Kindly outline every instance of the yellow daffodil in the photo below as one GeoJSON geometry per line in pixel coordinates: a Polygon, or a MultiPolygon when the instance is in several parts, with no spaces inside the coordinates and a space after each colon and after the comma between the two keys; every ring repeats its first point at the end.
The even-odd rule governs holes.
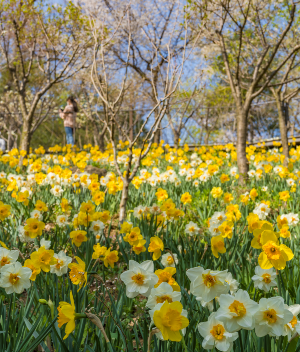
{"type": "Polygon", "coordinates": [[[40,200],[37,200],[35,204],[35,209],[41,212],[49,211],[48,210],[48,208],[44,202],[40,200]]]}
{"type": "Polygon", "coordinates": [[[73,284],[78,285],[79,285],[79,287],[78,291],[82,288],[83,284],[85,287],[87,283],[87,273],[85,270],[86,265],[85,264],[80,258],[76,256],[75,259],[76,259],[78,263],[72,263],[68,264],[69,269],[71,269],[69,273],[70,280],[71,280],[73,284]]]}
{"type": "Polygon", "coordinates": [[[258,215],[253,213],[250,213],[247,217],[248,227],[248,231],[251,233],[256,229],[260,228],[263,224],[264,223],[260,221],[258,215]]]}
{"type": "Polygon", "coordinates": [[[94,212],[95,206],[90,200],[87,202],[82,203],[80,208],[80,212],[91,214],[95,213],[94,212]]]}
{"type": "Polygon", "coordinates": [[[42,235],[42,232],[45,227],[45,223],[38,220],[36,219],[30,218],[26,220],[26,225],[24,226],[24,230],[28,232],[28,236],[31,238],[35,238],[42,235]]]}
{"type": "Polygon", "coordinates": [[[164,246],[163,241],[157,236],[155,236],[150,238],[150,243],[148,248],[148,252],[152,253],[153,251],[153,258],[152,258],[154,261],[160,258],[161,254],[161,250],[162,252],[164,250],[164,246]]]}
{"type": "Polygon", "coordinates": [[[106,268],[109,264],[113,269],[114,267],[114,263],[116,263],[119,259],[118,255],[118,251],[115,251],[117,250],[111,252],[111,251],[110,247],[105,253],[104,255],[103,262],[106,268]]]}
{"type": "Polygon", "coordinates": [[[70,298],[71,304],[63,301],[59,302],[59,307],[57,308],[59,313],[58,316],[58,327],[60,328],[65,324],[67,324],[65,328],[65,335],[63,339],[66,339],[75,329],[75,305],[73,297],[72,291],[70,291],[70,298]]]}
{"type": "Polygon", "coordinates": [[[292,250],[283,244],[279,244],[277,236],[273,233],[269,231],[264,231],[261,236],[260,241],[262,245],[262,251],[258,259],[258,263],[262,269],[269,269],[273,267],[278,270],[283,270],[286,266],[286,262],[291,260],[294,256],[292,250]]]}
{"type": "Polygon", "coordinates": [[[166,191],[161,188],[159,188],[155,194],[157,198],[158,201],[162,201],[167,199],[168,198],[168,194],[167,191],[166,191]]]}
{"type": "Polygon", "coordinates": [[[182,194],[180,201],[181,199],[181,201],[184,205],[188,204],[192,202],[192,197],[189,192],[185,192],[187,193],[182,194]]]}
{"type": "Polygon", "coordinates": [[[272,224],[266,221],[261,221],[261,227],[254,230],[253,233],[254,238],[252,239],[251,244],[252,247],[257,249],[261,249],[262,248],[262,244],[261,239],[262,234],[273,234],[278,238],[279,236],[274,232],[272,224]]]}
{"type": "Polygon", "coordinates": [[[139,240],[139,242],[137,244],[132,246],[132,248],[136,255],[140,255],[139,254],[146,251],[146,247],[144,246],[146,242],[146,240],[139,240]]]}
{"type": "Polygon", "coordinates": [[[289,191],[281,191],[283,192],[279,192],[280,200],[282,200],[286,202],[287,202],[290,197],[289,191]]]}
{"type": "Polygon", "coordinates": [[[189,320],[181,314],[183,309],[182,304],[178,301],[170,303],[166,300],[163,304],[160,309],[155,311],[153,317],[154,324],[155,324],[162,334],[164,340],[177,341],[177,342],[182,340],[181,330],[185,328],[189,325],[189,320]]]}
{"type": "Polygon", "coordinates": [[[132,224],[127,222],[123,222],[121,226],[120,233],[129,233],[131,230],[133,226],[132,224]]]}
{"type": "Polygon", "coordinates": [[[69,204],[67,199],[63,198],[62,197],[61,204],[60,202],[62,212],[68,212],[72,208],[69,204]]]}
{"type": "Polygon", "coordinates": [[[143,239],[143,237],[140,232],[140,229],[137,227],[133,227],[130,232],[126,234],[123,238],[124,241],[129,243],[132,246],[136,244],[141,240],[143,239]]]}
{"type": "Polygon", "coordinates": [[[155,288],[159,286],[162,282],[166,282],[172,287],[174,291],[180,291],[180,287],[173,277],[172,277],[176,272],[176,268],[172,267],[167,267],[164,269],[159,269],[155,271],[155,274],[158,276],[159,280],[155,286],[154,285],[155,288]]]}
{"type": "Polygon", "coordinates": [[[54,251],[52,250],[46,250],[45,247],[40,247],[37,251],[33,252],[30,257],[35,267],[39,267],[45,272],[49,272],[50,270],[50,265],[54,265],[57,262],[54,256],[54,251]]]}
{"type": "Polygon", "coordinates": [[[222,191],[221,187],[213,187],[210,193],[212,196],[212,197],[216,199],[216,198],[220,198],[222,195],[223,193],[223,189],[222,191]]]}
{"type": "Polygon", "coordinates": [[[27,267],[31,269],[32,270],[32,274],[30,278],[31,281],[35,281],[36,280],[36,276],[41,272],[41,268],[42,267],[38,266],[37,262],[35,262],[31,259],[26,259],[24,263],[24,267],[27,267]]]}
{"type": "Polygon", "coordinates": [[[82,243],[87,241],[87,237],[86,236],[87,232],[82,230],[78,230],[70,232],[70,238],[72,239],[72,243],[76,245],[78,247],[80,247],[82,243]]]}
{"type": "Polygon", "coordinates": [[[219,258],[219,253],[223,253],[222,254],[226,252],[226,250],[224,242],[224,239],[221,234],[220,236],[215,236],[211,238],[211,248],[213,255],[217,258],[219,258]]]}
{"type": "Polygon", "coordinates": [[[95,204],[98,205],[104,202],[105,198],[105,193],[101,191],[100,191],[93,193],[93,197],[92,199],[95,204]]]}
{"type": "Polygon", "coordinates": [[[11,206],[3,203],[4,202],[0,201],[0,220],[3,221],[11,214],[11,206]]]}
{"type": "Polygon", "coordinates": [[[99,242],[98,244],[94,245],[93,247],[94,251],[92,255],[92,259],[97,259],[101,258],[101,260],[102,260],[101,256],[102,257],[104,256],[106,251],[107,251],[107,247],[103,246],[100,246],[99,242]]]}

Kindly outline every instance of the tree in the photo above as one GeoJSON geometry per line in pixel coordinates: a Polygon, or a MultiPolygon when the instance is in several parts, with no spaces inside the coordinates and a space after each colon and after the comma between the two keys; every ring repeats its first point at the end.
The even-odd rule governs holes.
{"type": "MultiPolygon", "coordinates": [[[[170,45],[173,40],[176,24],[173,25],[173,31],[169,32],[168,36],[164,43],[165,51],[163,58],[166,68],[160,82],[159,89],[153,88],[152,92],[155,104],[149,112],[143,117],[143,121],[140,127],[133,136],[128,132],[128,127],[121,125],[118,116],[123,109],[127,90],[129,89],[133,55],[132,49],[135,42],[141,40],[140,36],[144,29],[143,26],[138,25],[136,9],[125,2],[110,2],[111,8],[107,9],[106,2],[100,0],[96,0],[86,6],[82,5],[88,15],[94,40],[94,51],[91,78],[95,89],[104,106],[104,113],[100,120],[107,128],[109,139],[113,147],[114,159],[114,164],[118,174],[123,183],[120,207],[119,220],[123,221],[126,216],[126,208],[128,197],[129,186],[139,169],[141,160],[145,158],[154,142],[154,138],[167,109],[171,98],[174,94],[179,84],[186,58],[185,46],[187,35],[187,25],[183,18],[178,18],[183,24],[184,32],[183,48],[179,51],[170,45]],[[118,80],[115,79],[114,65],[108,65],[113,61],[111,54],[112,46],[124,45],[126,32],[127,54],[124,60],[124,68],[118,71],[118,80]],[[118,143],[115,139],[115,132],[117,128],[120,132],[122,137],[128,144],[126,165],[124,171],[118,159],[118,143]],[[150,125],[147,132],[143,135],[146,124],[150,125]],[[137,144],[139,139],[142,141],[139,149],[137,144]],[[150,118],[155,116],[152,123],[150,118]]],[[[161,60],[156,45],[149,45],[147,56],[153,59],[149,63],[150,83],[153,87],[157,87],[158,73],[157,69],[161,60]]],[[[147,33],[150,44],[154,43],[155,32],[147,33]]],[[[149,12],[139,12],[144,22],[149,12]]],[[[147,11],[142,2],[136,3],[143,11],[147,11]]],[[[142,84],[139,89],[143,90],[142,84]]]]}
{"type": "Polygon", "coordinates": [[[50,5],[43,1],[29,0],[0,0],[0,49],[5,61],[6,68],[9,72],[13,88],[18,98],[22,119],[22,130],[20,140],[20,149],[28,152],[31,138],[34,131],[33,122],[36,110],[43,97],[53,86],[66,80],[71,77],[81,69],[88,64],[86,52],[89,44],[89,39],[83,31],[83,22],[77,8],[69,1],[66,7],[50,5]],[[35,82],[34,86],[30,83],[35,82]]]}
{"type": "MultiPolygon", "coordinates": [[[[114,70],[118,71],[124,69],[133,71],[140,79],[153,107],[157,105],[157,97],[163,92],[158,92],[165,86],[162,81],[166,79],[166,74],[170,60],[168,56],[171,52],[174,57],[172,59],[179,56],[185,47],[184,34],[186,29],[178,19],[183,17],[183,6],[181,1],[177,0],[165,0],[162,7],[160,2],[156,0],[137,0],[133,2],[121,0],[108,0],[104,1],[92,0],[89,5],[91,9],[101,6],[103,12],[113,21],[121,24],[118,28],[118,40],[110,43],[110,47],[113,54],[110,64],[117,66],[114,70]],[[130,29],[121,21],[125,6],[130,7],[130,29]],[[130,32],[131,37],[129,48],[128,45],[128,36],[130,32]]],[[[154,138],[156,143],[159,143],[161,135],[161,129],[159,125],[154,138]]]]}
{"type": "Polygon", "coordinates": [[[283,55],[282,49],[285,44],[289,31],[296,30],[298,24],[296,18],[298,4],[294,2],[287,2],[267,0],[247,0],[242,2],[238,0],[219,0],[215,1],[207,0],[191,0],[191,9],[195,17],[195,23],[194,30],[202,32],[202,46],[210,46],[215,49],[216,61],[220,75],[230,86],[235,105],[237,125],[237,160],[240,176],[239,180],[242,184],[247,176],[248,168],[248,163],[246,155],[246,147],[249,113],[253,100],[260,96],[267,88],[272,86],[273,81],[287,63],[300,48],[296,40],[289,51],[283,55]]]}

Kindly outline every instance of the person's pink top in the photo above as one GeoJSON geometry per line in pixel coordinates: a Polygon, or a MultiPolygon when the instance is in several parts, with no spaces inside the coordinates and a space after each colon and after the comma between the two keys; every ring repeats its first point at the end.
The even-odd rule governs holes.
{"type": "Polygon", "coordinates": [[[64,126],[73,128],[76,127],[76,113],[74,110],[74,109],[73,105],[67,105],[64,110],[63,112],[60,112],[60,116],[64,121],[64,126]]]}

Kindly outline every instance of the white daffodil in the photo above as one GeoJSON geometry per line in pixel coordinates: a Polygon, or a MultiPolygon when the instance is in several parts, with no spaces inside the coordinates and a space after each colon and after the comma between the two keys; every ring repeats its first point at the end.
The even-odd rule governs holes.
{"type": "Polygon", "coordinates": [[[67,225],[68,223],[68,217],[65,215],[61,215],[57,216],[56,220],[56,224],[60,227],[63,227],[67,225]]]}
{"type": "Polygon", "coordinates": [[[103,230],[105,226],[100,220],[96,220],[98,221],[94,221],[91,223],[90,230],[92,232],[95,234],[97,234],[103,230]]]}
{"type": "Polygon", "coordinates": [[[30,217],[34,219],[36,219],[40,221],[42,221],[43,217],[40,211],[38,210],[34,210],[30,213],[30,217]]]}
{"type": "Polygon", "coordinates": [[[256,266],[255,269],[255,274],[252,278],[252,279],[254,283],[254,287],[266,291],[264,292],[269,292],[269,290],[273,287],[277,286],[276,277],[276,273],[274,269],[273,268],[269,269],[263,269],[259,267],[261,266],[256,266]]]}
{"type": "Polygon", "coordinates": [[[51,241],[50,240],[48,241],[43,238],[40,240],[40,247],[43,247],[47,250],[49,250],[51,245],[51,241]]]}
{"type": "Polygon", "coordinates": [[[251,330],[255,327],[255,322],[253,316],[258,309],[258,304],[250,299],[248,292],[243,290],[238,290],[234,297],[233,295],[225,294],[220,295],[219,300],[220,307],[216,313],[216,318],[224,323],[225,329],[230,332],[235,332],[241,329],[251,330]]]}
{"type": "Polygon", "coordinates": [[[177,266],[178,262],[178,259],[177,254],[172,254],[172,255],[169,253],[165,253],[167,254],[162,255],[161,262],[164,267],[175,267],[175,263],[177,266]]]}
{"type": "Polygon", "coordinates": [[[64,251],[60,251],[58,254],[54,253],[54,258],[56,258],[57,262],[56,264],[50,266],[50,271],[51,273],[55,273],[58,276],[62,276],[62,275],[67,273],[68,269],[68,263],[69,265],[72,261],[72,258],[66,255],[64,251]]]}
{"type": "Polygon", "coordinates": [[[152,260],[145,261],[140,264],[130,259],[129,264],[129,270],[124,272],[120,276],[121,280],[125,283],[126,287],[126,294],[128,298],[133,298],[140,294],[147,297],[150,295],[151,290],[158,281],[158,276],[154,272],[154,264],[152,260]]]}
{"type": "Polygon", "coordinates": [[[213,271],[209,269],[204,270],[204,268],[200,267],[188,269],[186,274],[191,281],[190,292],[197,297],[201,297],[205,302],[208,302],[215,298],[220,296],[222,294],[228,293],[229,289],[229,285],[225,282],[227,274],[227,270],[223,271],[213,271]]]}
{"type": "Polygon", "coordinates": [[[269,214],[271,210],[268,205],[264,203],[261,203],[257,205],[253,211],[254,214],[258,215],[259,219],[261,220],[265,220],[268,215],[269,214]]]}
{"type": "Polygon", "coordinates": [[[200,334],[204,339],[202,343],[202,347],[209,350],[215,348],[223,352],[226,352],[231,350],[233,346],[233,342],[238,338],[238,332],[231,333],[227,331],[224,326],[223,322],[222,322],[216,318],[216,314],[214,311],[209,317],[207,322],[202,322],[198,324],[198,330],[200,334]]]}
{"type": "MultiPolygon", "coordinates": [[[[203,308],[204,306],[204,308],[207,307],[210,312],[213,312],[214,311],[214,307],[213,300],[212,300],[208,302],[204,301],[201,297],[196,297],[196,300],[199,301],[203,308]]],[[[216,298],[216,300],[217,302],[219,298],[216,298]]]]}
{"type": "Polygon", "coordinates": [[[51,188],[50,192],[56,197],[58,197],[63,193],[63,189],[58,185],[56,185],[52,188],[51,188]]]}
{"type": "Polygon", "coordinates": [[[20,225],[18,227],[18,235],[21,242],[34,242],[34,238],[31,238],[28,234],[28,232],[24,230],[24,226],[20,225]]]}
{"type": "Polygon", "coordinates": [[[292,336],[296,333],[300,334],[300,323],[298,320],[298,316],[300,312],[300,305],[298,304],[293,305],[291,306],[287,306],[285,303],[285,308],[286,308],[293,314],[293,318],[289,323],[284,326],[284,336],[288,336],[288,340],[290,340],[292,336]]]}
{"type": "Polygon", "coordinates": [[[285,307],[283,297],[278,297],[267,298],[269,299],[263,298],[259,301],[259,306],[258,311],[254,314],[255,322],[255,332],[258,337],[262,337],[270,334],[273,336],[282,336],[284,333],[284,325],[290,323],[293,318],[293,313],[291,312],[285,307]]]}
{"type": "Polygon", "coordinates": [[[0,270],[4,268],[6,265],[14,263],[17,261],[19,254],[19,250],[9,250],[5,248],[1,247],[0,248],[0,270]]]}
{"type": "Polygon", "coordinates": [[[229,286],[229,288],[231,295],[234,295],[237,290],[238,290],[239,282],[237,280],[233,279],[233,277],[231,273],[229,272],[228,271],[225,281],[229,286]]]}
{"type": "Polygon", "coordinates": [[[32,274],[32,270],[27,267],[22,267],[21,263],[15,262],[16,263],[5,265],[2,269],[0,275],[0,287],[4,288],[7,294],[16,293],[20,294],[25,290],[23,289],[27,289],[31,286],[30,279],[32,274]]]}
{"type": "Polygon", "coordinates": [[[298,214],[290,213],[286,215],[288,221],[288,225],[290,226],[294,226],[298,224],[299,222],[299,216],[298,214]]]}
{"type": "Polygon", "coordinates": [[[191,221],[186,225],[185,229],[185,233],[186,233],[191,236],[193,236],[199,234],[199,230],[200,230],[197,224],[191,221]]]}
{"type": "Polygon", "coordinates": [[[173,291],[173,287],[168,284],[169,283],[163,282],[156,288],[152,288],[151,292],[146,305],[148,308],[153,309],[158,303],[162,303],[167,300],[170,303],[176,301],[180,301],[181,297],[181,292],[173,291]]]}

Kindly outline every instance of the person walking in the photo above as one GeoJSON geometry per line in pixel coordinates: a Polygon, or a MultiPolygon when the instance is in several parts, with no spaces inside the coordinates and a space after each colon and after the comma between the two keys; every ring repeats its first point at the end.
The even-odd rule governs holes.
{"type": "Polygon", "coordinates": [[[60,109],[60,116],[64,121],[64,126],[66,134],[66,140],[67,144],[72,144],[70,145],[74,146],[75,133],[76,123],[76,113],[79,111],[77,103],[74,98],[71,95],[67,100],[67,105],[64,109],[64,110],[60,109]]]}

